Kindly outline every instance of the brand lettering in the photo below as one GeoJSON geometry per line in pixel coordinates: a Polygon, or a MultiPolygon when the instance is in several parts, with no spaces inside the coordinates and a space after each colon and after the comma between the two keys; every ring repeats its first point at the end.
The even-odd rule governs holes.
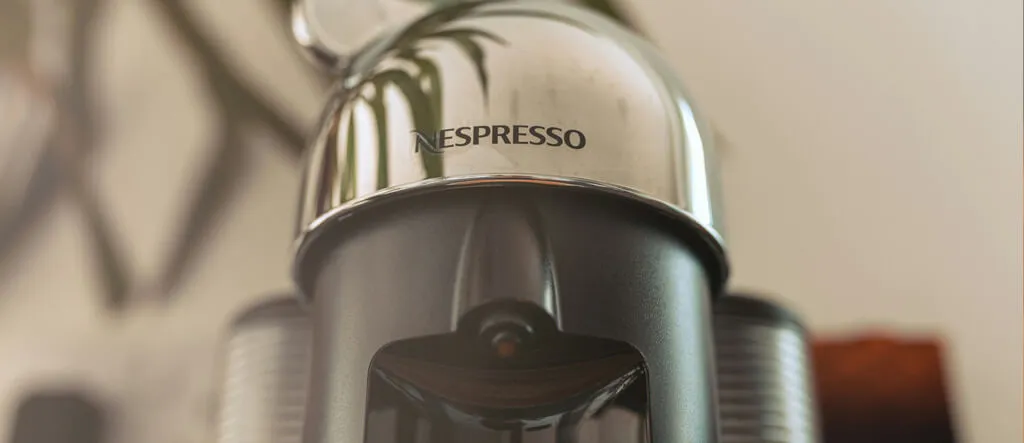
{"type": "Polygon", "coordinates": [[[578,150],[585,148],[587,140],[583,132],[578,130],[534,125],[489,125],[485,126],[470,126],[454,128],[446,128],[434,133],[419,131],[413,131],[414,136],[415,152],[423,151],[439,154],[449,149],[483,144],[500,145],[526,145],[556,147],[567,147],[571,149],[578,150]]]}

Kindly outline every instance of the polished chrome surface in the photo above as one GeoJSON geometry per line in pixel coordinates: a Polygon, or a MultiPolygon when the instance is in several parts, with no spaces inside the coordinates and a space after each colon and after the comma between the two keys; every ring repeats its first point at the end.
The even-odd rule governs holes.
{"type": "Polygon", "coordinates": [[[720,224],[710,134],[671,73],[649,45],[596,13],[557,2],[523,2],[467,2],[436,11],[370,45],[355,58],[328,106],[308,157],[299,218],[299,232],[310,231],[326,217],[338,217],[357,202],[397,186],[414,186],[429,180],[494,174],[527,175],[586,180],[618,186],[678,206],[710,234],[720,224]],[[441,145],[424,144],[434,135],[441,145]],[[466,141],[469,145],[449,147],[466,141]]]}
{"type": "Polygon", "coordinates": [[[225,350],[224,373],[218,427],[217,443],[297,443],[301,441],[307,395],[311,357],[312,329],[311,322],[295,298],[289,297],[261,303],[240,316],[231,329],[225,350]]]}
{"type": "Polygon", "coordinates": [[[790,312],[766,300],[744,296],[724,296],[716,301],[714,325],[719,394],[721,443],[818,443],[819,439],[816,404],[806,332],[790,312]]]}

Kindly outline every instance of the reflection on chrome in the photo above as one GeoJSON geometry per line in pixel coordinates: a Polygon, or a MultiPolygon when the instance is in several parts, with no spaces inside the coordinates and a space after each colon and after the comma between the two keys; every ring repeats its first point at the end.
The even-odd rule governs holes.
{"type": "Polygon", "coordinates": [[[489,174],[517,174],[585,179],[630,188],[641,194],[673,204],[713,233],[720,220],[714,210],[717,188],[712,168],[711,139],[681,89],[646,44],[600,16],[556,3],[472,2],[438,10],[380,40],[379,44],[362,52],[331,101],[309,154],[298,229],[303,233],[316,219],[390,187],[413,184],[427,179],[489,174]],[[447,128],[494,126],[552,126],[574,128],[586,135],[586,149],[556,149],[545,144],[509,143],[495,136],[472,139],[473,144],[448,148],[441,154],[418,148],[417,134],[435,134],[447,128]]]}

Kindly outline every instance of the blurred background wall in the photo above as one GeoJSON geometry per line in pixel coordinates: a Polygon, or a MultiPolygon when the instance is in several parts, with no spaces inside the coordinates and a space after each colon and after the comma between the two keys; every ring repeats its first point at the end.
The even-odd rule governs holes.
{"type": "MultiPolygon", "coordinates": [[[[1022,5],[1019,0],[818,2],[809,0],[751,2],[632,0],[624,5],[641,28],[661,47],[719,133],[728,231],[737,287],[768,291],[802,314],[817,335],[834,336],[870,330],[944,338],[957,428],[965,442],[996,443],[1022,441],[1022,170],[1022,5]]],[[[217,114],[192,57],[175,43],[150,1],[113,1],[102,16],[94,78],[102,149],[88,160],[89,173],[137,280],[132,289],[139,300],[114,322],[101,306],[101,290],[80,213],[71,202],[63,201],[27,237],[0,270],[0,436],[7,435],[16,403],[33,387],[54,384],[82,386],[114,405],[117,442],[184,443],[207,441],[220,335],[230,318],[248,303],[289,290],[290,243],[299,166],[262,127],[245,128],[242,178],[188,275],[167,299],[146,285],[165,264],[198,177],[216,142],[217,114]]],[[[185,1],[226,51],[236,70],[299,121],[312,122],[321,106],[320,90],[283,35],[273,9],[252,0],[185,1]]]]}
{"type": "Polygon", "coordinates": [[[1022,5],[1019,0],[818,2],[807,0],[749,2],[636,0],[632,4],[641,23],[658,42],[726,141],[723,158],[726,216],[737,285],[768,289],[802,313],[817,335],[837,335],[870,329],[944,337],[956,424],[963,442],[1021,442],[1022,199],[1022,5]]]}

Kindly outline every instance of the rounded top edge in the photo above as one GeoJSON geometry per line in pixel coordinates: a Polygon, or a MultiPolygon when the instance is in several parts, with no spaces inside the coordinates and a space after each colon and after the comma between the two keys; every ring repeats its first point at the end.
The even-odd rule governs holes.
{"type": "Polygon", "coordinates": [[[253,324],[269,320],[280,320],[285,318],[306,319],[306,312],[302,297],[290,293],[288,294],[280,294],[247,306],[235,315],[231,323],[232,328],[242,327],[253,324]]]}
{"type": "Polygon", "coordinates": [[[731,292],[725,294],[716,301],[713,306],[713,310],[715,318],[734,318],[752,321],[759,321],[782,325],[790,325],[802,332],[806,332],[807,328],[800,316],[785,306],[761,296],[745,292],[731,292]]]}

